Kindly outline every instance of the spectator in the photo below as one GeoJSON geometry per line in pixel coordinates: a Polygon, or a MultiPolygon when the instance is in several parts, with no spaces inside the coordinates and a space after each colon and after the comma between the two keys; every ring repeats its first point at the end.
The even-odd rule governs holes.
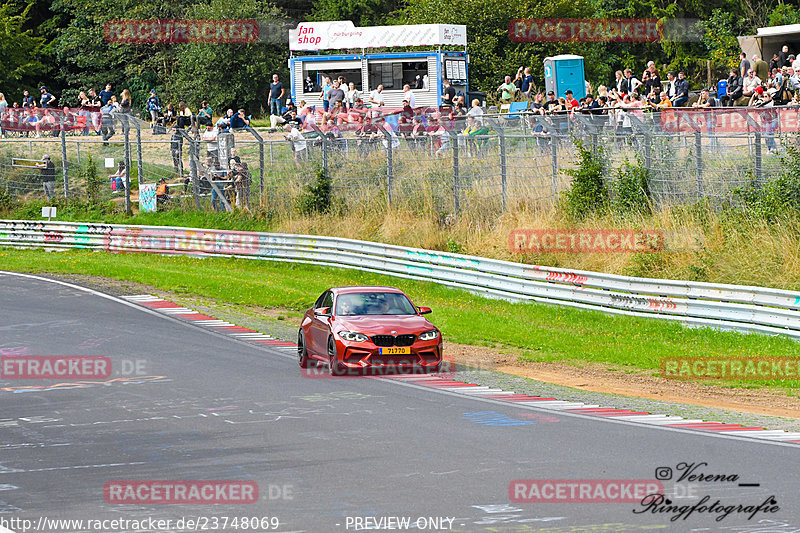
{"type": "Polygon", "coordinates": [[[315,86],[314,82],[312,81],[310,76],[307,76],[304,81],[304,92],[307,93],[314,92],[315,86]]]}
{"type": "Polygon", "coordinates": [[[770,70],[768,64],[757,55],[753,55],[753,64],[752,69],[755,73],[756,77],[760,78],[762,81],[766,81],[768,79],[770,70]]]}
{"type": "Polygon", "coordinates": [[[626,68],[624,71],[625,78],[627,85],[628,93],[632,93],[637,91],[640,86],[643,85],[641,81],[637,79],[630,68],[626,68]]]}
{"type": "Polygon", "coordinates": [[[55,103],[56,99],[52,94],[48,92],[47,88],[45,86],[41,86],[40,89],[41,94],[40,103],[43,109],[52,107],[51,106],[55,103]]]}
{"type": "Polygon", "coordinates": [[[287,124],[285,128],[286,133],[285,138],[289,142],[292,149],[295,162],[297,166],[300,166],[301,161],[305,160],[307,147],[306,141],[301,132],[297,128],[287,124]]]}
{"type": "Polygon", "coordinates": [[[710,95],[710,91],[706,88],[701,90],[700,98],[692,104],[693,107],[698,108],[706,108],[719,107],[719,101],[715,98],[710,95]]]}
{"type": "Polygon", "coordinates": [[[770,72],[774,69],[780,69],[783,65],[779,57],[779,56],[778,52],[774,53],[771,61],[770,62],[770,72]]]}
{"type": "Polygon", "coordinates": [[[544,113],[544,108],[543,103],[544,97],[543,93],[539,91],[535,95],[531,104],[531,109],[534,114],[538,114],[543,115],[544,113]]]}
{"type": "Polygon", "coordinates": [[[101,133],[103,141],[103,146],[108,146],[109,144],[107,141],[115,134],[114,123],[115,119],[114,114],[116,111],[110,98],[109,101],[100,109],[101,113],[101,133]]]}
{"type": "Polygon", "coordinates": [[[225,114],[218,119],[215,125],[218,129],[220,133],[225,133],[230,127],[234,114],[232,109],[228,109],[225,114]]]}
{"type": "Polygon", "coordinates": [[[35,108],[36,106],[34,99],[30,94],[28,90],[23,90],[22,107],[24,109],[35,108]]]}
{"type": "Polygon", "coordinates": [[[157,208],[159,208],[170,199],[169,194],[169,188],[166,182],[165,178],[161,178],[158,183],[156,192],[157,208]]]}
{"type": "Polygon", "coordinates": [[[161,109],[161,104],[159,98],[157,97],[155,89],[151,89],[149,97],[146,104],[148,112],[151,118],[151,128],[154,128],[158,120],[161,109]]]}
{"type": "Polygon", "coordinates": [[[774,104],[770,95],[760,86],[755,88],[748,103],[748,107],[772,107],[774,104]]]}
{"type": "MultiPolygon", "coordinates": [[[[233,159],[236,163],[240,163],[241,159],[239,155],[238,156],[238,151],[236,147],[231,147],[230,152],[229,159],[233,159]]],[[[229,165],[228,169],[232,168],[229,165]]]]}
{"type": "Polygon", "coordinates": [[[329,109],[336,107],[338,103],[340,108],[339,111],[341,111],[341,106],[343,106],[346,95],[344,91],[341,87],[339,80],[333,82],[333,86],[328,93],[329,109]]]}
{"type": "Polygon", "coordinates": [[[518,70],[513,81],[516,88],[515,94],[520,92],[523,85],[524,79],[523,72],[525,68],[521,66],[518,70]]]}
{"type": "Polygon", "coordinates": [[[323,102],[323,111],[328,111],[329,107],[328,93],[332,87],[331,78],[325,75],[323,84],[321,90],[320,98],[323,102]]]}
{"type": "MultiPolygon", "coordinates": [[[[659,102],[654,104],[653,102],[649,101],[648,102],[649,105],[659,111],[672,107],[672,103],[665,92],[661,92],[659,96],[659,102]]],[[[655,95],[655,91],[652,91],[652,94],[655,95]]]]}
{"type": "Polygon", "coordinates": [[[211,124],[207,124],[206,129],[203,133],[201,139],[206,143],[207,157],[211,157],[215,160],[218,160],[219,154],[219,149],[217,137],[219,132],[218,129],[211,124]]]}
{"type": "Polygon", "coordinates": [[[209,104],[207,100],[203,100],[197,114],[198,120],[198,124],[201,126],[213,126],[213,111],[209,104]]]}
{"type": "Polygon", "coordinates": [[[403,88],[403,98],[408,101],[409,105],[412,109],[416,107],[416,101],[415,96],[409,84],[405,84],[403,88]]]}
{"type": "Polygon", "coordinates": [[[130,113],[132,105],[132,101],[130,92],[128,89],[124,89],[121,94],[121,98],[119,104],[120,108],[120,112],[125,113],[130,113]]]}
{"type": "Polygon", "coordinates": [[[104,106],[108,103],[113,95],[112,86],[111,84],[107,84],[104,89],[99,93],[99,97],[101,101],[101,105],[104,106]]]}
{"type": "Polygon", "coordinates": [[[675,87],[676,93],[674,99],[671,100],[674,107],[682,107],[688,102],[689,96],[689,82],[686,80],[683,72],[678,72],[678,79],[675,83],[675,87]]]}
{"type": "Polygon", "coordinates": [[[504,102],[509,102],[513,98],[516,93],[517,89],[515,85],[511,81],[511,76],[506,76],[503,84],[498,87],[497,91],[501,93],[501,100],[504,102]]]}
{"type": "Polygon", "coordinates": [[[525,67],[523,73],[523,77],[522,84],[520,89],[523,94],[525,94],[526,98],[531,99],[531,95],[533,90],[533,86],[534,82],[530,67],[525,67]]]}
{"type": "Polygon", "coordinates": [[[422,78],[420,75],[416,75],[414,85],[414,89],[420,90],[424,88],[424,83],[422,78]]]}
{"type": "Polygon", "coordinates": [[[787,66],[785,67],[791,66],[788,58],[790,54],[788,45],[784,45],[778,55],[781,67],[787,66]]]}
{"type": "Polygon", "coordinates": [[[361,98],[361,94],[356,88],[354,82],[350,82],[348,88],[346,92],[346,100],[348,109],[353,109],[357,101],[361,98]]]}
{"type": "Polygon", "coordinates": [[[800,58],[798,58],[793,55],[790,56],[791,61],[790,65],[795,71],[800,70],[800,58]]]}
{"type": "Polygon", "coordinates": [[[173,161],[174,172],[179,178],[183,176],[182,156],[183,142],[183,137],[178,126],[177,125],[170,129],[172,131],[170,148],[173,161]]]}
{"type": "Polygon", "coordinates": [[[795,92],[800,91],[800,75],[796,70],[791,67],[786,69],[788,84],[792,91],[795,92]]]}
{"type": "Polygon", "coordinates": [[[442,106],[445,107],[451,107],[454,105],[456,94],[455,88],[452,87],[449,79],[444,78],[443,83],[442,106]]]}
{"type": "Polygon", "coordinates": [[[178,128],[184,128],[191,127],[192,123],[192,112],[186,102],[182,101],[178,103],[177,116],[177,124],[176,124],[178,128]]]}
{"type": "Polygon", "coordinates": [[[102,115],[101,109],[102,107],[102,103],[94,88],[90,88],[88,91],[88,107],[90,111],[90,117],[95,134],[99,135],[101,133],[102,115]]]}
{"type": "Polygon", "coordinates": [[[646,71],[648,74],[648,79],[645,84],[645,89],[644,94],[648,94],[650,91],[654,91],[658,95],[662,90],[662,83],[654,64],[651,64],[650,68],[646,71]]]}
{"type": "Polygon", "coordinates": [[[616,79],[615,81],[615,85],[617,93],[622,94],[626,94],[629,92],[628,83],[624,76],[623,72],[621,70],[617,70],[615,74],[616,79]]]}
{"type": "Polygon", "coordinates": [[[237,113],[231,117],[230,122],[230,129],[244,129],[250,125],[250,118],[245,116],[245,109],[239,109],[237,113]]]}
{"type": "Polygon", "coordinates": [[[162,118],[163,126],[166,128],[171,126],[173,122],[175,122],[177,118],[177,113],[173,104],[171,102],[167,107],[162,118]]]}
{"type": "Polygon", "coordinates": [[[42,178],[44,192],[48,200],[52,201],[54,199],[55,183],[55,166],[51,161],[49,155],[45,154],[42,158],[42,162],[37,165],[41,170],[41,180],[42,178]]]}
{"type": "Polygon", "coordinates": [[[568,112],[579,107],[579,103],[574,97],[572,90],[567,90],[565,94],[565,101],[568,112]]]}
{"type": "Polygon", "coordinates": [[[599,104],[595,100],[593,95],[590,93],[585,96],[583,107],[582,105],[581,112],[586,113],[594,115],[599,113],[599,104]]]}
{"type": "Polygon", "coordinates": [[[114,192],[120,192],[126,189],[125,178],[125,163],[122,159],[118,163],[118,168],[116,172],[108,176],[111,183],[111,190],[114,192]]]}
{"type": "Polygon", "coordinates": [[[747,73],[747,77],[743,81],[743,96],[748,97],[752,97],[757,87],[761,87],[761,79],[756,76],[754,71],[751,68],[747,73]]]}
{"type": "Polygon", "coordinates": [[[737,68],[731,68],[729,77],[727,81],[726,94],[720,99],[722,106],[733,106],[738,99],[742,97],[743,87],[743,80],[738,74],[737,68]]]}
{"type": "Polygon", "coordinates": [[[551,114],[556,114],[562,112],[567,110],[562,108],[558,100],[555,95],[555,91],[548,91],[547,95],[547,99],[544,106],[546,113],[551,114]]]}
{"type": "Polygon", "coordinates": [[[5,137],[5,132],[2,128],[2,124],[7,110],[8,104],[3,93],[0,93],[0,136],[5,137]]]}
{"type": "Polygon", "coordinates": [[[384,87],[381,83],[377,88],[370,93],[368,102],[370,105],[370,107],[382,107],[384,104],[384,97],[382,93],[384,88],[384,87]]]}
{"type": "Polygon", "coordinates": [[[668,81],[666,92],[670,100],[674,102],[675,96],[676,98],[677,90],[676,86],[677,80],[674,71],[669,71],[667,75],[668,81]]]}
{"type": "Polygon", "coordinates": [[[234,167],[237,175],[237,181],[235,183],[237,186],[236,192],[237,194],[236,198],[237,206],[241,208],[249,209],[249,199],[252,182],[252,176],[246,162],[240,162],[234,167]]]}
{"type": "Polygon", "coordinates": [[[749,60],[748,60],[745,52],[741,52],[740,55],[739,74],[742,78],[746,77],[749,70],[751,70],[752,66],[749,60]]]}
{"type": "Polygon", "coordinates": [[[273,74],[272,81],[269,88],[268,104],[270,111],[270,115],[277,116],[281,116],[285,93],[285,89],[279,78],[278,74],[273,74]]]}

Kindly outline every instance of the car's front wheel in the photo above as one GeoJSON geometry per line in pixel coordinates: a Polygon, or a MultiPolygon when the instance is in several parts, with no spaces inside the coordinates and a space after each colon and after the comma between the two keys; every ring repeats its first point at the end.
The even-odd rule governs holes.
{"type": "Polygon", "coordinates": [[[329,337],[328,346],[329,370],[330,374],[336,376],[342,375],[346,370],[344,366],[338,361],[337,354],[336,345],[333,337],[329,337]]]}
{"type": "Polygon", "coordinates": [[[310,361],[306,345],[304,332],[303,332],[302,327],[298,332],[297,348],[298,354],[299,366],[302,368],[309,368],[310,364],[310,361]]]}

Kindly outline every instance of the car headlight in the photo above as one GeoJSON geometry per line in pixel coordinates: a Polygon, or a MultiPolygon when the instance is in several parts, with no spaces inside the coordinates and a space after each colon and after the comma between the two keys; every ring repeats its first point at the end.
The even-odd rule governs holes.
{"type": "Polygon", "coordinates": [[[423,333],[419,336],[419,340],[423,341],[427,341],[432,340],[438,338],[439,334],[440,333],[436,330],[431,330],[423,333]]]}
{"type": "Polygon", "coordinates": [[[368,340],[367,336],[361,333],[346,331],[339,332],[339,334],[342,339],[353,342],[364,342],[368,340]]]}

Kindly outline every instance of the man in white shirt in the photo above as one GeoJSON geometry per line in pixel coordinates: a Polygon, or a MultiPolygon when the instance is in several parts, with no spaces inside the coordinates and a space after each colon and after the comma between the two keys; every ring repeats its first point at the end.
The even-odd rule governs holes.
{"type": "Polygon", "coordinates": [[[293,149],[294,160],[297,166],[300,166],[300,161],[305,159],[306,155],[307,143],[301,132],[295,127],[291,125],[286,125],[285,130],[288,134],[284,136],[288,142],[289,141],[293,149]]]}
{"type": "Polygon", "coordinates": [[[373,107],[380,107],[384,105],[384,98],[382,92],[384,88],[382,84],[370,93],[368,103],[373,107]]]}
{"type": "Polygon", "coordinates": [[[409,84],[405,84],[403,88],[404,96],[404,100],[408,100],[410,108],[415,108],[416,106],[415,99],[415,95],[411,89],[409,84]]]}
{"type": "Polygon", "coordinates": [[[743,82],[743,96],[750,97],[754,94],[756,88],[761,86],[761,80],[757,77],[751,68],[747,73],[747,78],[746,76],[743,82]]]}
{"type": "Polygon", "coordinates": [[[203,132],[202,137],[202,141],[206,142],[207,156],[212,157],[216,160],[218,159],[218,146],[217,137],[219,131],[217,127],[208,124],[206,131],[203,132]]]}

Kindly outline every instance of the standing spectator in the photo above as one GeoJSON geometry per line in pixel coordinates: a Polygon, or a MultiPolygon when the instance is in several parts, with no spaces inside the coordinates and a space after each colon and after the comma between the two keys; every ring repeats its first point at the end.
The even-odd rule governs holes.
{"type": "Polygon", "coordinates": [[[449,79],[444,78],[443,83],[442,106],[445,107],[453,107],[455,102],[456,93],[455,88],[452,87],[449,79]]]}
{"type": "Polygon", "coordinates": [[[151,89],[149,97],[147,101],[147,109],[150,115],[151,119],[151,128],[154,128],[158,120],[158,116],[161,110],[161,103],[158,97],[157,97],[155,89],[151,89]]]}
{"type": "Polygon", "coordinates": [[[738,74],[737,68],[731,68],[729,77],[727,81],[726,94],[720,99],[722,106],[733,106],[738,99],[742,97],[743,87],[743,83],[742,79],[738,74]]]}
{"type": "Polygon", "coordinates": [[[101,101],[94,88],[90,88],[88,91],[88,102],[87,106],[90,112],[90,118],[95,134],[99,135],[101,133],[102,115],[101,109],[102,105],[101,101]]]}
{"type": "Polygon", "coordinates": [[[40,102],[43,109],[49,108],[55,103],[56,99],[52,94],[48,92],[46,86],[41,86],[40,89],[41,95],[40,102]]]}
{"type": "Polygon", "coordinates": [[[370,105],[370,107],[382,107],[384,104],[384,97],[382,93],[384,88],[384,87],[381,83],[377,88],[370,93],[368,102],[370,105]]]}
{"type": "Polygon", "coordinates": [[[672,101],[673,106],[677,107],[681,107],[685,105],[688,101],[689,97],[689,82],[685,78],[684,72],[678,72],[678,79],[675,84],[676,93],[675,97],[672,101]]]}
{"type": "Polygon", "coordinates": [[[130,92],[128,89],[124,89],[121,94],[121,98],[119,103],[120,107],[120,112],[125,113],[130,113],[132,105],[132,101],[130,92]]]}
{"type": "Polygon", "coordinates": [[[742,95],[746,97],[753,97],[756,88],[761,87],[761,80],[756,75],[755,77],[755,73],[752,69],[747,72],[747,77],[743,81],[743,91],[742,95]]]}
{"type": "Polygon", "coordinates": [[[677,93],[676,84],[677,80],[673,71],[669,71],[667,75],[668,83],[666,91],[668,96],[673,103],[677,93]]]}
{"type": "Polygon", "coordinates": [[[628,93],[636,92],[643,82],[637,79],[630,68],[626,68],[624,71],[625,79],[627,83],[628,93]]]}
{"type": "Polygon", "coordinates": [[[350,82],[346,95],[347,107],[351,110],[353,109],[357,101],[361,98],[361,94],[356,88],[354,82],[350,82]]]}
{"type": "Polygon", "coordinates": [[[0,93],[0,136],[5,137],[5,132],[2,128],[2,124],[7,110],[8,104],[3,93],[0,93]]]}
{"type": "Polygon", "coordinates": [[[99,94],[102,106],[105,106],[110,100],[113,95],[112,86],[111,84],[107,84],[104,89],[99,94]]]}
{"type": "Polygon", "coordinates": [[[211,124],[207,124],[204,132],[201,138],[203,142],[206,142],[207,157],[211,157],[214,160],[218,160],[218,143],[217,139],[218,135],[218,129],[211,124]]]}
{"type": "Polygon", "coordinates": [[[22,107],[24,109],[35,108],[36,106],[34,98],[30,95],[28,90],[23,90],[22,107]]]}
{"type": "Polygon", "coordinates": [[[740,57],[739,71],[739,75],[743,78],[747,76],[748,71],[751,70],[751,64],[747,57],[745,52],[741,52],[740,57]]]}
{"type": "Polygon", "coordinates": [[[403,88],[403,96],[405,100],[407,100],[409,105],[412,109],[416,107],[416,101],[415,96],[409,84],[405,84],[403,88]]]}
{"type": "Polygon", "coordinates": [[[788,58],[790,54],[788,45],[784,45],[778,55],[781,67],[787,66],[785,67],[791,66],[788,58]]]}
{"type": "Polygon", "coordinates": [[[201,126],[209,126],[213,125],[213,111],[206,99],[201,102],[201,106],[198,112],[198,124],[201,126]]]}
{"type": "Polygon", "coordinates": [[[297,166],[300,166],[300,162],[306,158],[306,152],[307,146],[306,141],[301,132],[294,126],[288,124],[284,127],[287,134],[284,136],[292,148],[294,159],[297,166]]]}
{"type": "Polygon", "coordinates": [[[183,174],[182,158],[183,144],[183,138],[178,126],[174,126],[172,130],[171,142],[170,146],[174,169],[175,174],[180,178],[183,174]]]}
{"type": "Polygon", "coordinates": [[[273,74],[273,80],[270,85],[268,102],[271,115],[277,116],[281,116],[285,93],[285,89],[279,78],[278,74],[273,74]]]}
{"type": "Polygon", "coordinates": [[[621,70],[617,70],[615,73],[615,85],[617,93],[622,94],[627,94],[629,91],[628,84],[621,70]]]}
{"type": "Polygon", "coordinates": [[[773,58],[770,62],[770,72],[774,69],[780,69],[783,65],[778,53],[777,52],[773,54],[773,58]]]}
{"type": "Polygon", "coordinates": [[[659,75],[656,69],[654,63],[649,68],[647,72],[649,73],[649,84],[645,90],[645,95],[651,91],[649,90],[654,90],[658,95],[662,90],[662,83],[659,75]]]}
{"type": "Polygon", "coordinates": [[[568,111],[570,111],[579,107],[579,103],[574,97],[573,90],[567,90],[565,94],[565,99],[568,111]]]}
{"type": "Polygon", "coordinates": [[[55,167],[51,160],[49,155],[45,154],[42,158],[42,163],[37,164],[41,169],[41,177],[42,179],[44,192],[48,200],[54,200],[55,180],[55,167]]]}
{"type": "Polygon", "coordinates": [[[524,76],[523,75],[524,67],[520,66],[518,70],[513,81],[514,86],[515,85],[516,89],[515,93],[519,93],[523,85],[524,76]]]}
{"type": "Polygon", "coordinates": [[[341,86],[338,80],[333,82],[333,85],[331,89],[328,93],[329,109],[336,107],[338,102],[339,106],[344,105],[345,93],[341,86]]]}
{"type": "Polygon", "coordinates": [[[764,81],[768,80],[770,70],[768,64],[757,55],[753,55],[753,65],[752,69],[755,73],[757,77],[764,81]]]}
{"type": "Polygon", "coordinates": [[[501,100],[504,102],[509,102],[513,97],[516,93],[517,88],[511,81],[511,76],[505,76],[504,83],[498,87],[497,92],[501,92],[501,100]]]}
{"type": "Polygon", "coordinates": [[[534,97],[530,107],[534,114],[538,114],[543,115],[544,113],[544,108],[543,104],[544,96],[542,92],[537,92],[534,97]]]}
{"type": "Polygon", "coordinates": [[[101,131],[103,142],[103,146],[108,146],[109,144],[107,141],[115,134],[114,123],[115,119],[114,115],[115,111],[112,101],[110,99],[105,105],[100,108],[101,114],[101,131]]]}
{"type": "Polygon", "coordinates": [[[321,90],[320,98],[323,102],[323,111],[328,111],[329,107],[328,93],[332,87],[331,79],[329,76],[325,76],[321,90]]]}
{"type": "Polygon", "coordinates": [[[523,77],[522,84],[520,90],[524,94],[526,98],[531,99],[531,95],[533,90],[533,84],[534,82],[530,67],[525,67],[523,73],[523,77]]]}

